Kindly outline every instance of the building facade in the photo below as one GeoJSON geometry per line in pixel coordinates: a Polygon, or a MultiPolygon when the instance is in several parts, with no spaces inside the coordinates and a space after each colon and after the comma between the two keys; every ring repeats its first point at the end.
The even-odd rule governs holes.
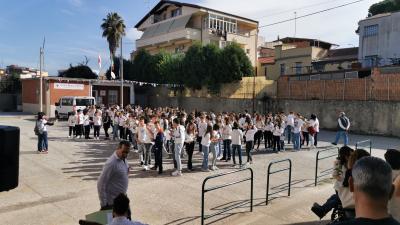
{"type": "MultiPolygon", "coordinates": [[[[211,43],[216,45],[222,48],[232,42],[238,43],[245,51],[253,65],[256,65],[257,52],[258,22],[250,19],[192,4],[184,3],[173,1],[160,1],[157,5],[136,24],[135,28],[143,32],[141,38],[136,41],[136,49],[144,49],[150,52],[150,54],[156,54],[162,50],[171,53],[178,53],[187,51],[193,43],[198,42],[204,45],[211,43]]],[[[131,57],[135,56],[132,53],[131,57]]]]}
{"type": "Polygon", "coordinates": [[[359,38],[359,52],[358,57],[360,62],[362,62],[363,67],[372,67],[399,64],[400,60],[400,47],[399,43],[400,37],[400,12],[389,13],[379,14],[359,21],[359,27],[357,31],[359,38]]]}
{"type": "Polygon", "coordinates": [[[358,62],[357,61],[358,48],[330,49],[335,45],[327,42],[315,39],[299,38],[288,37],[267,44],[265,45],[274,48],[273,60],[270,56],[267,60],[264,58],[259,58],[259,60],[264,60],[268,63],[262,64],[260,70],[265,72],[267,79],[277,80],[281,76],[298,76],[306,74],[321,73],[327,73],[347,70],[351,69],[353,64],[358,62]]]}
{"type": "MultiPolygon", "coordinates": [[[[55,117],[56,102],[59,102],[60,98],[64,96],[84,96],[95,97],[97,105],[109,105],[120,104],[120,87],[121,83],[118,81],[100,80],[80,79],[56,77],[45,77],[43,80],[43,111],[51,117],[55,117]]],[[[36,78],[29,79],[22,79],[22,108],[23,112],[36,113],[40,110],[39,99],[40,101],[40,79],[36,78]]],[[[135,100],[134,87],[133,83],[125,81],[124,86],[124,105],[134,104],[135,100]]]]}

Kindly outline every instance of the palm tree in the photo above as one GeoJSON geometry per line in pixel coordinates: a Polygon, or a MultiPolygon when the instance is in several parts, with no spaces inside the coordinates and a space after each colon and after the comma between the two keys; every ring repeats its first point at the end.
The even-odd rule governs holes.
{"type": "Polygon", "coordinates": [[[107,39],[109,46],[111,65],[111,72],[113,69],[114,64],[113,62],[113,58],[114,60],[116,50],[119,46],[120,39],[125,35],[125,27],[124,20],[117,13],[113,12],[112,13],[108,13],[106,18],[103,19],[103,24],[102,22],[101,27],[103,31],[102,37],[104,37],[107,39]]]}

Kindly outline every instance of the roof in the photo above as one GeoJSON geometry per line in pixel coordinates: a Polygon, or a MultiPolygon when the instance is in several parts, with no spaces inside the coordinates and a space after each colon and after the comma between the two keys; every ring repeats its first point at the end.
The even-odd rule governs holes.
{"type": "Polygon", "coordinates": [[[274,64],[275,62],[275,61],[274,57],[262,57],[258,58],[259,63],[264,64],[274,64]]]}
{"type": "Polygon", "coordinates": [[[289,37],[284,37],[286,38],[279,39],[273,42],[277,42],[279,41],[285,44],[300,42],[309,42],[310,44],[310,46],[321,47],[329,49],[332,46],[338,46],[335,44],[331,43],[316,39],[305,38],[289,37]]]}
{"type": "Polygon", "coordinates": [[[333,49],[328,51],[328,53],[323,57],[318,60],[314,61],[317,62],[334,62],[347,61],[351,61],[358,60],[358,47],[353,47],[351,48],[333,49]]]}
{"type": "Polygon", "coordinates": [[[396,13],[400,13],[400,10],[396,11],[390,12],[385,13],[377,14],[373,16],[368,17],[364,19],[360,20],[360,22],[363,21],[374,19],[376,19],[384,17],[391,16],[391,15],[396,13]]]}
{"type": "Polygon", "coordinates": [[[152,9],[135,25],[135,28],[138,28],[146,19],[152,15],[158,10],[165,4],[170,4],[181,7],[184,6],[200,9],[202,9],[212,11],[234,17],[252,22],[258,24],[258,21],[257,21],[247,18],[231,14],[224,12],[218,10],[212,9],[194,4],[180,2],[174,1],[162,0],[152,9]]]}

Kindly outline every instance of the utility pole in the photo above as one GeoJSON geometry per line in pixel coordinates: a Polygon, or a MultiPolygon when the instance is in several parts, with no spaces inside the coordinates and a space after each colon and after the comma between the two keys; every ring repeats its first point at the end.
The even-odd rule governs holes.
{"type": "Polygon", "coordinates": [[[120,42],[120,55],[121,53],[120,58],[120,77],[121,81],[120,94],[121,104],[121,108],[122,110],[124,106],[123,99],[123,87],[124,83],[123,72],[123,54],[122,43],[123,45],[122,41],[122,37],[121,35],[120,42]]]}
{"type": "Polygon", "coordinates": [[[258,56],[258,50],[257,46],[258,38],[258,31],[259,27],[257,26],[256,30],[255,41],[255,69],[253,77],[253,85],[252,108],[252,114],[255,110],[255,85],[257,73],[258,56]]]}
{"type": "Polygon", "coordinates": [[[43,84],[42,69],[43,53],[43,49],[44,48],[40,47],[40,58],[39,73],[40,77],[39,94],[39,100],[40,112],[43,112],[43,84]]]}
{"type": "Polygon", "coordinates": [[[297,31],[297,12],[294,12],[295,20],[294,18],[295,23],[295,26],[294,37],[296,37],[297,31]]]}

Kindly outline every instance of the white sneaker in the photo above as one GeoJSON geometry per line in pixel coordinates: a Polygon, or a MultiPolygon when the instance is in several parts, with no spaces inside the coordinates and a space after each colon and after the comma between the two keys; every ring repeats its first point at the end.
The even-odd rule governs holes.
{"type": "Polygon", "coordinates": [[[72,136],[68,136],[69,140],[71,137],[72,136]]]}
{"type": "Polygon", "coordinates": [[[218,167],[214,166],[212,168],[213,171],[220,169],[218,167]]]}
{"type": "Polygon", "coordinates": [[[175,176],[182,176],[182,175],[181,171],[175,170],[177,171],[175,171],[170,175],[175,176]]]}

